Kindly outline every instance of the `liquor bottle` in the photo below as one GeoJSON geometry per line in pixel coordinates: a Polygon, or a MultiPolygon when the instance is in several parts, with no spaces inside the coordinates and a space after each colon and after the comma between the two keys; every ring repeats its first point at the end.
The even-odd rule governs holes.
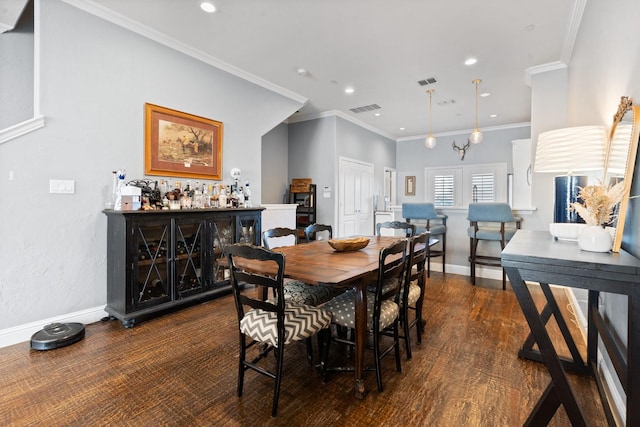
{"type": "Polygon", "coordinates": [[[222,186],[218,198],[219,207],[222,208],[226,208],[227,206],[227,198],[225,186],[222,186]]]}

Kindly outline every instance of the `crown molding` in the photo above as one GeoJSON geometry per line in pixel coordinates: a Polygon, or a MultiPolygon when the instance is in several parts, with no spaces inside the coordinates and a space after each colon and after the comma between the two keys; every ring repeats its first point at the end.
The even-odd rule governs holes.
{"type": "Polygon", "coordinates": [[[525,70],[525,82],[527,86],[531,86],[531,80],[533,75],[567,68],[567,64],[563,62],[559,61],[555,61],[553,62],[530,67],[525,70]]]}
{"type": "Polygon", "coordinates": [[[328,117],[339,117],[354,124],[391,140],[396,141],[396,138],[392,135],[387,133],[338,110],[332,110],[323,112],[301,115],[290,117],[287,121],[288,124],[294,123],[318,119],[328,117]]]}
{"type": "Polygon", "coordinates": [[[235,76],[298,102],[304,104],[309,100],[303,96],[277,85],[267,81],[257,76],[191,47],[177,40],[167,36],[151,28],[129,18],[104,7],[90,0],[61,0],[72,6],[147,38],[219,69],[235,76]]]}
{"type": "MultiPolygon", "coordinates": [[[[486,132],[504,130],[513,129],[532,126],[530,122],[522,122],[520,123],[516,123],[504,125],[485,127],[481,128],[482,133],[486,132]]],[[[434,134],[434,137],[456,136],[463,134],[469,134],[475,129],[467,129],[463,130],[450,131],[439,133],[434,134]]],[[[420,135],[398,138],[396,142],[412,141],[415,140],[424,139],[429,135],[424,134],[420,135]]]]}
{"type": "Polygon", "coordinates": [[[577,36],[586,4],[588,0],[574,0],[572,3],[560,57],[560,60],[548,63],[530,67],[526,69],[524,78],[526,86],[531,86],[531,80],[533,75],[546,72],[567,68],[570,61],[574,49],[577,36]]]}
{"type": "Polygon", "coordinates": [[[572,4],[564,40],[560,61],[566,64],[570,63],[572,54],[584,11],[586,6],[587,0],[574,0],[572,4]]]}

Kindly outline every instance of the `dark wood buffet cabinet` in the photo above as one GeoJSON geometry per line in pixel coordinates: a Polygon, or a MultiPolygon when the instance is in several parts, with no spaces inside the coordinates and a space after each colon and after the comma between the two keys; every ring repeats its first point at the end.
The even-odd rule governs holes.
{"type": "Polygon", "coordinates": [[[219,261],[227,244],[246,242],[260,245],[261,235],[261,214],[263,207],[249,208],[142,211],[123,211],[107,210],[103,211],[107,216],[107,305],[105,309],[110,316],[119,319],[127,329],[132,327],[138,319],[146,317],[184,305],[220,295],[230,291],[229,272],[219,261]]]}

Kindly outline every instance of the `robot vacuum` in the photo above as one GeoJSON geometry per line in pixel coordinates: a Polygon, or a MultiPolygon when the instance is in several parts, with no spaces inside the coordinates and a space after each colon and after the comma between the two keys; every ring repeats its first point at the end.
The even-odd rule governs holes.
{"type": "Polygon", "coordinates": [[[83,339],[85,335],[85,326],[81,323],[53,323],[48,325],[47,325],[41,330],[32,335],[30,345],[31,349],[38,350],[49,350],[73,344],[83,339]]]}

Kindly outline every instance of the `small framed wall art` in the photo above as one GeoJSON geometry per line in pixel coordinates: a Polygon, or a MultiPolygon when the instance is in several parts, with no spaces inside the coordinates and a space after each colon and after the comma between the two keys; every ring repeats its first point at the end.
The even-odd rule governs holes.
{"type": "Polygon", "coordinates": [[[151,104],[145,103],[145,174],[154,175],[222,180],[222,147],[223,123],[210,119],[151,104]]]}
{"type": "Polygon", "coordinates": [[[408,196],[415,196],[415,192],[416,178],[415,176],[406,176],[405,179],[405,195],[408,196]]]}

